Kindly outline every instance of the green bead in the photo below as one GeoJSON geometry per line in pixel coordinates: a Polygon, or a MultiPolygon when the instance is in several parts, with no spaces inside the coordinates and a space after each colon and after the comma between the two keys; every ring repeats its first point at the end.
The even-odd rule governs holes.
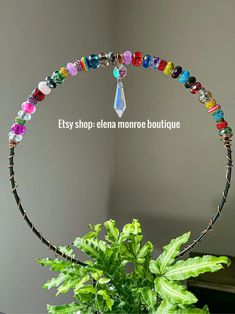
{"type": "Polygon", "coordinates": [[[54,71],[51,77],[56,83],[61,84],[64,82],[65,78],[59,71],[54,71]]]}
{"type": "Polygon", "coordinates": [[[219,135],[223,136],[221,135],[225,134],[231,134],[232,133],[232,129],[230,127],[226,127],[228,128],[225,128],[219,131],[219,135]]]}
{"type": "Polygon", "coordinates": [[[24,125],[26,122],[27,121],[20,118],[21,117],[16,117],[15,120],[15,122],[21,125],[24,125]]]}

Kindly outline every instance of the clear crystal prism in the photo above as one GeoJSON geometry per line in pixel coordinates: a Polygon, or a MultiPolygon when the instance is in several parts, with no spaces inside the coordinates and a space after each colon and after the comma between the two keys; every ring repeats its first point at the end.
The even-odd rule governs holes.
{"type": "Polygon", "coordinates": [[[117,83],[115,98],[114,103],[114,108],[116,112],[120,119],[123,114],[126,108],[126,102],[124,92],[123,84],[121,80],[118,80],[117,83]]]}

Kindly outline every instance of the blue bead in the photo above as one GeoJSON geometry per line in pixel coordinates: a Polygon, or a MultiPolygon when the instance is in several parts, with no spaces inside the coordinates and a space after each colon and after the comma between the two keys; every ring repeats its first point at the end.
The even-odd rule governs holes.
{"type": "Polygon", "coordinates": [[[224,113],[221,109],[212,114],[213,117],[216,121],[224,117],[224,113]]]}
{"type": "Polygon", "coordinates": [[[143,58],[143,60],[142,64],[144,68],[146,68],[150,67],[153,61],[152,57],[151,56],[147,54],[147,56],[146,54],[143,58]]]}
{"type": "Polygon", "coordinates": [[[90,68],[91,68],[95,69],[99,67],[99,59],[98,55],[92,54],[88,57],[88,60],[90,68]]]}
{"type": "Polygon", "coordinates": [[[190,72],[188,70],[184,70],[178,80],[180,83],[186,83],[190,77],[190,72]]]}

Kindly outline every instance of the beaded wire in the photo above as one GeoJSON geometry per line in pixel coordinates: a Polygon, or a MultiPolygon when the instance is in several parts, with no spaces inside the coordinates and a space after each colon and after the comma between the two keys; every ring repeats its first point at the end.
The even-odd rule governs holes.
{"type": "Polygon", "coordinates": [[[172,62],[168,62],[157,57],[152,57],[148,55],[143,56],[142,52],[136,52],[132,54],[129,50],[123,53],[102,53],[98,55],[93,54],[88,57],[83,57],[73,63],[68,63],[66,67],[62,67],[59,71],[54,71],[52,75],[47,77],[44,81],[39,83],[37,87],[22,105],[22,109],[19,113],[15,123],[12,127],[9,136],[10,155],[9,156],[9,167],[11,187],[17,206],[24,220],[35,235],[51,250],[55,252],[58,256],[82,266],[86,266],[86,264],[79,260],[71,257],[62,252],[54,245],[42,235],[34,225],[28,216],[22,205],[17,190],[18,185],[15,180],[14,159],[16,146],[22,139],[22,135],[26,130],[25,123],[31,118],[31,114],[35,112],[37,103],[45,98],[57,84],[62,84],[67,77],[76,75],[80,71],[86,71],[100,67],[104,67],[110,64],[131,64],[137,67],[141,65],[145,68],[150,68],[161,71],[166,75],[170,75],[173,79],[177,78],[179,82],[184,84],[187,89],[193,94],[199,94],[199,101],[205,105],[211,115],[215,118],[221,139],[226,151],[227,165],[225,186],[222,193],[222,197],[217,207],[217,211],[209,221],[207,227],[186,247],[179,253],[178,258],[182,256],[191,249],[198,243],[212,230],[215,223],[221,215],[224,206],[227,200],[228,193],[231,185],[232,167],[233,165],[231,144],[232,130],[223,118],[224,115],[220,105],[217,104],[211,93],[204,88],[201,83],[197,81],[195,77],[190,75],[189,71],[184,69],[180,66],[175,67],[172,62]]]}

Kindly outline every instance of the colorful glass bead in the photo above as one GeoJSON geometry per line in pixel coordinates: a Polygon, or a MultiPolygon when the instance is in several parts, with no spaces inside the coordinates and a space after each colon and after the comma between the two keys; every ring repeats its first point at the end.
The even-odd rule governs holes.
{"type": "Polygon", "coordinates": [[[112,52],[109,52],[108,55],[109,61],[110,59],[111,64],[114,64],[116,61],[116,54],[112,52]]]}
{"type": "Polygon", "coordinates": [[[205,102],[205,106],[208,110],[215,106],[216,104],[216,100],[213,98],[212,97],[209,101],[205,102]]]}
{"type": "Polygon", "coordinates": [[[39,82],[38,85],[38,89],[45,95],[46,95],[50,94],[51,90],[50,86],[49,88],[46,82],[44,81],[41,82],[39,82]]]}
{"type": "Polygon", "coordinates": [[[52,76],[47,76],[45,80],[48,87],[52,89],[53,87],[53,89],[56,88],[57,84],[56,83],[51,77],[52,76]]]}
{"type": "Polygon", "coordinates": [[[132,60],[132,55],[131,51],[127,51],[129,50],[125,51],[123,55],[124,59],[124,64],[128,65],[131,64],[132,60]]]}
{"type": "Polygon", "coordinates": [[[196,82],[192,87],[190,90],[190,91],[192,94],[196,94],[199,93],[200,89],[201,91],[202,85],[200,82],[196,82]]]}
{"type": "Polygon", "coordinates": [[[173,62],[168,62],[164,70],[164,74],[166,75],[170,75],[173,70],[174,70],[174,66],[173,62]]]}
{"type": "Polygon", "coordinates": [[[209,112],[207,113],[212,114],[221,109],[221,106],[218,104],[215,105],[207,111],[209,112]]]}
{"type": "Polygon", "coordinates": [[[171,77],[175,79],[179,77],[181,74],[183,70],[181,66],[176,66],[172,72],[171,75],[171,77]]]}
{"type": "Polygon", "coordinates": [[[76,67],[78,72],[81,71],[83,71],[83,68],[81,64],[80,60],[78,60],[74,62],[75,67],[76,67]]]}
{"type": "Polygon", "coordinates": [[[35,99],[32,95],[29,95],[27,98],[27,102],[29,102],[35,105],[37,105],[38,101],[39,100],[35,99]]]}
{"type": "Polygon", "coordinates": [[[120,118],[126,109],[126,103],[124,91],[123,84],[121,80],[118,80],[117,82],[117,86],[115,96],[114,105],[114,109],[120,118]]]}
{"type": "Polygon", "coordinates": [[[57,84],[62,84],[64,82],[65,78],[60,72],[56,70],[57,71],[54,71],[51,77],[53,81],[54,80],[57,84]]]}
{"type": "Polygon", "coordinates": [[[119,64],[123,64],[124,62],[124,55],[122,53],[118,52],[116,55],[116,59],[119,64]]]}
{"type": "Polygon", "coordinates": [[[36,106],[31,103],[27,102],[23,102],[21,106],[22,110],[27,113],[31,114],[35,113],[36,109],[36,106]]]}
{"type": "Polygon", "coordinates": [[[210,91],[204,90],[206,91],[202,93],[201,91],[205,89],[203,87],[199,92],[199,96],[198,98],[201,103],[205,103],[209,101],[212,97],[212,93],[210,91]]]}
{"type": "Polygon", "coordinates": [[[219,131],[219,135],[221,135],[221,136],[226,134],[227,135],[231,135],[232,133],[232,129],[229,127],[227,127],[219,131]]]}
{"type": "Polygon", "coordinates": [[[221,109],[212,114],[213,117],[216,121],[224,117],[224,114],[222,110],[221,109]]]}
{"type": "Polygon", "coordinates": [[[191,76],[185,84],[185,86],[187,89],[192,87],[196,82],[196,78],[193,76],[191,76]]]}
{"type": "Polygon", "coordinates": [[[9,134],[9,140],[14,142],[17,143],[23,140],[21,139],[23,138],[21,134],[15,134],[12,130],[9,134]]]}
{"type": "Polygon", "coordinates": [[[23,125],[17,124],[19,123],[14,123],[11,127],[11,129],[14,133],[18,135],[20,134],[24,134],[26,131],[26,127],[23,125]]]}
{"type": "Polygon", "coordinates": [[[151,55],[148,54],[144,56],[143,59],[142,64],[144,68],[146,68],[150,67],[153,59],[152,59],[151,55]]]}
{"type": "Polygon", "coordinates": [[[218,130],[220,130],[228,127],[228,122],[226,121],[222,121],[224,122],[217,123],[216,127],[217,127],[218,130]]]}
{"type": "Polygon", "coordinates": [[[138,51],[132,54],[132,65],[136,66],[140,66],[142,65],[143,57],[142,53],[138,51]]]}
{"type": "Polygon", "coordinates": [[[18,113],[18,117],[23,120],[29,121],[31,118],[31,114],[28,113],[22,110],[21,109],[18,113]]]}
{"type": "Polygon", "coordinates": [[[43,94],[38,88],[34,90],[32,94],[33,97],[39,101],[43,101],[45,98],[45,94],[43,94]]]}
{"type": "Polygon", "coordinates": [[[89,63],[90,68],[95,69],[99,67],[99,59],[98,55],[94,54],[92,54],[88,57],[89,63]]]}
{"type": "Polygon", "coordinates": [[[82,65],[83,70],[88,71],[90,68],[89,61],[87,57],[82,57],[80,61],[81,63],[81,67],[82,65]]]}
{"type": "Polygon", "coordinates": [[[190,76],[190,72],[188,70],[184,70],[180,76],[178,80],[180,83],[186,83],[188,80],[190,76]]]}
{"type": "Polygon", "coordinates": [[[59,71],[61,75],[62,74],[65,78],[68,78],[70,75],[69,71],[64,67],[61,67],[59,71]]]}
{"type": "Polygon", "coordinates": [[[164,71],[164,69],[165,69],[167,65],[167,61],[165,60],[161,60],[159,64],[158,69],[160,71],[164,71]]]}
{"type": "Polygon", "coordinates": [[[152,62],[150,67],[154,70],[158,69],[158,67],[160,63],[160,58],[158,56],[154,56],[152,59],[152,62]]]}
{"type": "Polygon", "coordinates": [[[109,58],[107,53],[103,53],[103,52],[99,54],[99,62],[101,67],[105,67],[109,65],[109,58]]]}
{"type": "Polygon", "coordinates": [[[121,79],[125,77],[127,73],[127,69],[123,64],[119,64],[121,65],[116,66],[113,71],[113,74],[116,79],[121,79]]]}
{"type": "Polygon", "coordinates": [[[26,122],[27,121],[20,118],[21,117],[16,117],[15,120],[15,122],[21,125],[24,125],[26,122]]]}

